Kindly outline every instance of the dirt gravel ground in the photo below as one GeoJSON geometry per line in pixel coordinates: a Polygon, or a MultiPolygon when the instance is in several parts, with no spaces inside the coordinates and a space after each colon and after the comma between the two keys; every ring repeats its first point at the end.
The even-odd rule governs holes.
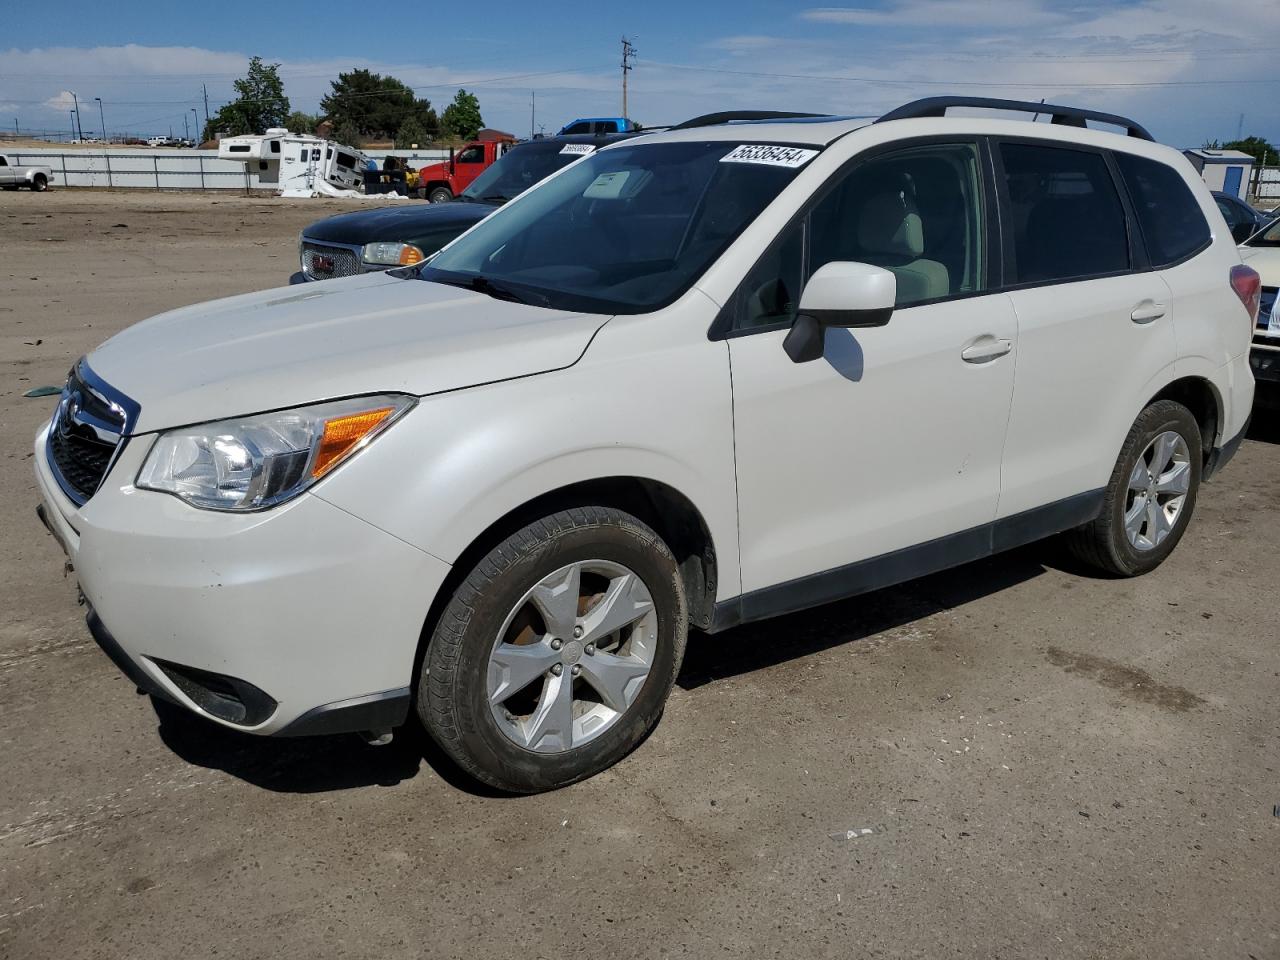
{"type": "Polygon", "coordinates": [[[1139,581],[1096,580],[1042,545],[855,600],[693,642],[681,681],[655,734],[621,765],[587,783],[537,798],[496,797],[464,781],[418,736],[379,749],[350,738],[273,742],[228,735],[191,724],[164,723],[89,640],[58,548],[35,520],[30,438],[54,401],[21,397],[31,386],[60,383],[74,359],[120,328],[170,307],[283,283],[292,270],[299,227],[344,205],[252,198],[60,192],[0,195],[0,769],[0,958],[321,957],[647,957],[1280,958],[1280,777],[1280,652],[1276,640],[1280,481],[1280,419],[1263,411],[1231,468],[1204,490],[1189,534],[1167,565],[1139,581]]]}

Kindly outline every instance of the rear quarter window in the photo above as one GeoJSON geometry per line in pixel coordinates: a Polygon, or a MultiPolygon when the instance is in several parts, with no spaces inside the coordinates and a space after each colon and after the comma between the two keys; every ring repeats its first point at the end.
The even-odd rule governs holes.
{"type": "Polygon", "coordinates": [[[1139,227],[1153,266],[1159,268],[1169,266],[1184,260],[1207,247],[1211,239],[1210,228],[1193,193],[1179,173],[1164,163],[1129,154],[1117,153],[1115,159],[1130,193],[1139,227]]]}

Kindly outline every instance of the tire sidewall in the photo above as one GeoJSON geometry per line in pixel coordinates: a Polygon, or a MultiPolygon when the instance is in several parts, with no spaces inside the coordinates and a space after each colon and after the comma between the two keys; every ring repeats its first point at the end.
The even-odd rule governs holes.
{"type": "MultiPolygon", "coordinates": [[[[657,721],[683,657],[687,620],[683,593],[676,564],[660,538],[637,523],[636,527],[612,524],[572,527],[524,552],[492,581],[484,593],[474,596],[453,664],[438,664],[453,671],[446,708],[453,716],[465,750],[484,770],[496,772],[504,788],[523,791],[545,790],[586,778],[610,766],[628,753],[657,721]],[[519,746],[502,733],[487,701],[488,664],[495,640],[508,615],[527,592],[549,574],[570,563],[595,559],[612,561],[628,567],[643,580],[653,599],[657,616],[656,651],[649,675],[634,704],[612,727],[584,745],[561,754],[538,753],[519,746]]],[[[433,643],[426,661],[434,671],[437,652],[446,649],[433,643]]],[[[424,677],[423,697],[437,696],[424,677]]],[[[444,619],[459,611],[453,609],[460,599],[456,596],[444,619]]]]}
{"type": "Polygon", "coordinates": [[[31,188],[33,192],[44,192],[47,188],[47,181],[42,175],[38,175],[33,178],[31,188]]]}
{"type": "Polygon", "coordinates": [[[435,188],[428,193],[428,201],[434,203],[441,203],[448,202],[453,200],[453,193],[442,188],[435,188]]]}
{"type": "Polygon", "coordinates": [[[1110,505],[1110,528],[1112,532],[1112,551],[1123,567],[1133,574],[1147,573],[1164,561],[1178,545],[1189,524],[1197,501],[1203,470],[1202,439],[1199,426],[1189,411],[1177,403],[1156,403],[1145,411],[1133,428],[1113,480],[1116,486],[1110,505]],[[1174,528],[1160,544],[1151,550],[1139,551],[1130,543],[1124,522],[1129,477],[1138,460],[1157,436],[1167,431],[1174,431],[1182,437],[1188,448],[1191,479],[1188,491],[1174,528]]]}

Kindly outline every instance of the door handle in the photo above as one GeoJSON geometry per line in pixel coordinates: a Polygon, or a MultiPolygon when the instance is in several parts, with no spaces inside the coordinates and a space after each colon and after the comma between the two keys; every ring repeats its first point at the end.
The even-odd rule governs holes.
{"type": "Polygon", "coordinates": [[[998,339],[989,335],[982,336],[962,350],[961,356],[965,362],[977,364],[987,363],[1007,354],[1012,350],[1012,340],[998,339]]]}
{"type": "Polygon", "coordinates": [[[1139,325],[1149,323],[1164,316],[1167,310],[1166,304],[1155,302],[1149,298],[1138,303],[1131,312],[1131,320],[1139,325]]]}

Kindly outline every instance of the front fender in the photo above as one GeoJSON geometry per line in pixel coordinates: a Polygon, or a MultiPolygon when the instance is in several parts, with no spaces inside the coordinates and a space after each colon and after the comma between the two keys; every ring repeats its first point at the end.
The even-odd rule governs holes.
{"type": "Polygon", "coordinates": [[[740,587],[729,374],[725,345],[707,342],[595,363],[585,361],[565,370],[429,397],[352,462],[315,487],[315,494],[451,564],[497,519],[543,495],[587,480],[623,477],[660,481],[684,495],[702,514],[719,559],[718,596],[735,596],[740,587]]]}

